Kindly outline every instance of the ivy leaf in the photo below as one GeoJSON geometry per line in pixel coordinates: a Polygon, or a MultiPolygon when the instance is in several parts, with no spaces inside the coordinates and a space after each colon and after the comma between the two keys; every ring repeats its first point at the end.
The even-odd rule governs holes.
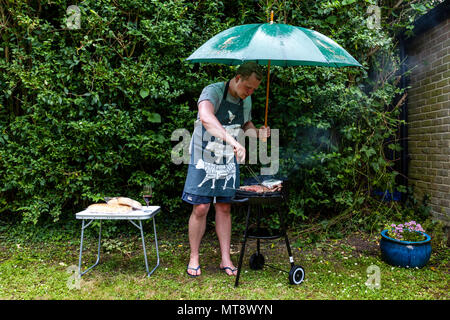
{"type": "Polygon", "coordinates": [[[161,144],[165,141],[165,139],[163,135],[159,134],[155,136],[155,141],[161,144]]]}
{"type": "Polygon", "coordinates": [[[326,23],[327,22],[334,25],[336,23],[337,19],[337,17],[333,15],[334,16],[330,16],[326,19],[326,23]]]}
{"type": "Polygon", "coordinates": [[[160,114],[156,113],[150,113],[147,118],[149,122],[156,123],[161,123],[161,118],[160,114]]]}
{"type": "Polygon", "coordinates": [[[147,89],[141,89],[140,91],[140,95],[144,100],[149,94],[149,90],[147,89]]]}
{"type": "Polygon", "coordinates": [[[343,0],[341,4],[344,6],[350,4],[354,3],[355,2],[357,1],[355,0],[343,0]]]}

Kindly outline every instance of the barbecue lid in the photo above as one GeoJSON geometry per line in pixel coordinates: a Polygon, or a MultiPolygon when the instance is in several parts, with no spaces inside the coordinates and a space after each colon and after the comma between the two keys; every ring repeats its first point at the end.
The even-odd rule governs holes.
{"type": "Polygon", "coordinates": [[[252,177],[248,178],[246,178],[242,181],[244,181],[243,185],[252,185],[263,184],[264,186],[263,182],[272,183],[275,181],[277,181],[283,183],[287,181],[287,178],[285,177],[280,177],[272,175],[260,175],[252,177]]]}

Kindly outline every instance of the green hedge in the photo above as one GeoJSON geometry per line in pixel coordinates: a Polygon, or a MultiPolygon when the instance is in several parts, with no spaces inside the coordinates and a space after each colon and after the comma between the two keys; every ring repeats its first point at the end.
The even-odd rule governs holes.
{"type": "MultiPolygon", "coordinates": [[[[327,211],[335,214],[350,207],[364,205],[372,188],[394,189],[396,171],[391,170],[393,163],[384,156],[384,140],[395,135],[399,108],[392,105],[393,99],[401,93],[396,87],[398,62],[394,33],[408,25],[414,16],[427,10],[422,1],[393,8],[397,1],[387,1],[382,9],[382,29],[369,29],[367,22],[369,1],[186,1],[182,0],[160,1],[141,0],[101,1],[86,0],[77,4],[81,11],[81,30],[66,29],[66,9],[72,2],[59,0],[25,1],[1,0],[0,87],[0,211],[3,216],[19,216],[22,221],[36,223],[41,216],[58,220],[110,195],[121,195],[139,199],[142,184],[153,183],[157,201],[169,215],[176,218],[186,213],[180,199],[187,165],[175,165],[170,160],[171,149],[176,144],[169,139],[176,128],[192,130],[197,98],[205,84],[229,78],[234,68],[217,65],[189,65],[183,60],[205,41],[222,30],[238,24],[265,22],[269,8],[274,10],[276,21],[314,29],[336,40],[364,65],[364,69],[338,69],[303,67],[272,69],[269,126],[281,129],[281,173],[290,177],[293,186],[290,206],[293,220],[299,221],[310,213],[327,211]]],[[[261,88],[254,96],[254,123],[263,124],[265,95],[261,88]]]]}

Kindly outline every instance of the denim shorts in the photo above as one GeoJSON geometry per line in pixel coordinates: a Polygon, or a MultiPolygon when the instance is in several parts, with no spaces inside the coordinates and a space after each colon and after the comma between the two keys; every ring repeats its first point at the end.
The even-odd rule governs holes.
{"type": "Polygon", "coordinates": [[[231,203],[232,201],[232,197],[220,197],[204,196],[194,195],[189,193],[183,192],[182,199],[184,201],[188,203],[193,205],[213,203],[231,203]]]}

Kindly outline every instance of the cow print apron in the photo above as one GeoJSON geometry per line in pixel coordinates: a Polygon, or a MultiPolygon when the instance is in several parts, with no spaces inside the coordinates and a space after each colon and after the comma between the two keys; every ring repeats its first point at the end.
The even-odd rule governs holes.
{"type": "MultiPolygon", "coordinates": [[[[184,188],[184,192],[200,196],[223,197],[233,197],[240,184],[239,169],[234,152],[233,148],[222,140],[213,136],[201,125],[201,130],[194,130],[190,163],[188,167],[188,172],[184,188]]],[[[221,103],[215,115],[218,120],[227,131],[231,135],[237,140],[242,127],[244,123],[243,104],[242,98],[237,105],[226,100],[229,84],[227,81],[221,103]]]]}

